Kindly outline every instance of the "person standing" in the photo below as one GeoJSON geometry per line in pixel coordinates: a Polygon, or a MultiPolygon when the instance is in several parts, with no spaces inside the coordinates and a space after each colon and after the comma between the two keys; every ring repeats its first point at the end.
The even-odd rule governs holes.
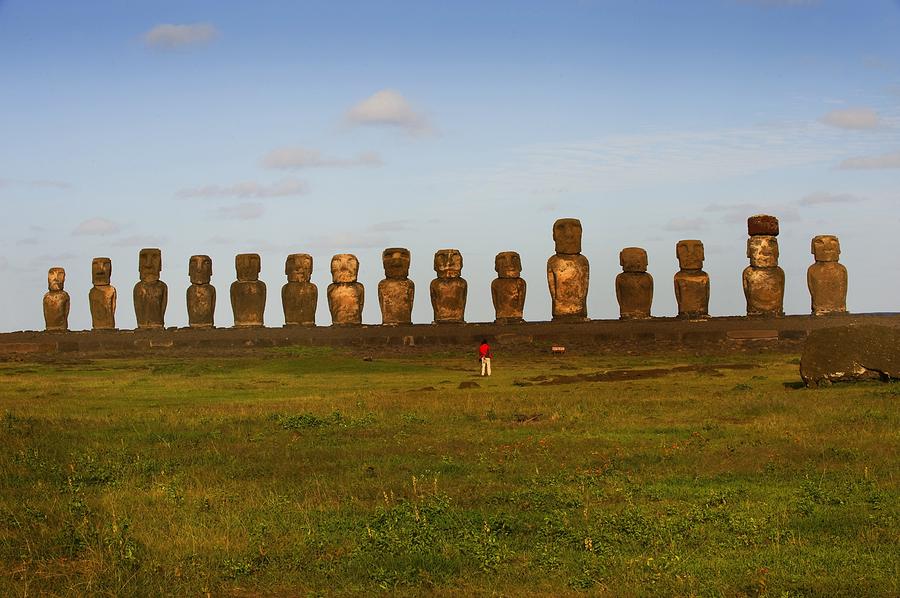
{"type": "Polygon", "coordinates": [[[492,353],[489,345],[486,339],[483,339],[479,348],[479,355],[481,363],[481,376],[491,376],[491,365],[492,353]]]}

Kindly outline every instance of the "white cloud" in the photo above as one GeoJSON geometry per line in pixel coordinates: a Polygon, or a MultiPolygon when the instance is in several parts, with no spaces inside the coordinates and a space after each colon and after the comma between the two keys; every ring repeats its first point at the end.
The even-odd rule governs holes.
{"type": "Polygon", "coordinates": [[[819,191],[809,194],[798,201],[798,205],[809,206],[835,204],[846,204],[859,203],[867,200],[866,198],[847,193],[831,193],[819,191]]]}
{"type": "Polygon", "coordinates": [[[220,219],[239,220],[247,220],[258,219],[264,214],[265,210],[263,204],[255,202],[248,202],[230,206],[223,206],[214,211],[214,215],[220,219]]]}
{"type": "Polygon", "coordinates": [[[840,109],[832,110],[820,118],[821,122],[828,125],[844,129],[865,130],[875,129],[885,126],[879,115],[874,109],[866,107],[854,107],[852,108],[840,109]]]}
{"type": "Polygon", "coordinates": [[[81,222],[74,230],[72,234],[82,236],[99,236],[112,234],[116,233],[120,230],[120,226],[116,223],[110,220],[100,217],[96,217],[81,222]]]}
{"type": "Polygon", "coordinates": [[[183,189],[177,192],[177,196],[183,198],[266,198],[295,196],[307,193],[308,188],[305,182],[294,179],[285,179],[269,185],[265,185],[252,181],[239,182],[228,186],[212,185],[183,189]]]}
{"type": "Polygon", "coordinates": [[[397,127],[405,130],[409,133],[415,135],[425,134],[431,131],[431,127],[426,118],[420,113],[413,109],[406,99],[396,90],[386,89],[377,92],[354,106],[346,113],[346,121],[356,125],[377,125],[397,127]]]}
{"type": "Polygon", "coordinates": [[[297,169],[319,167],[345,167],[368,166],[381,166],[383,162],[378,154],[373,152],[363,152],[352,158],[326,158],[317,150],[299,147],[285,147],[272,150],[263,158],[262,163],[264,167],[276,169],[297,169]]]}
{"type": "Polygon", "coordinates": [[[885,169],[900,169],[900,151],[872,156],[864,156],[844,159],[837,168],[845,170],[862,170],[885,169]]]}
{"type": "Polygon", "coordinates": [[[193,24],[159,24],[143,34],[144,43],[149,46],[170,49],[190,45],[207,43],[218,37],[218,30],[210,23],[195,23],[193,24]]]}

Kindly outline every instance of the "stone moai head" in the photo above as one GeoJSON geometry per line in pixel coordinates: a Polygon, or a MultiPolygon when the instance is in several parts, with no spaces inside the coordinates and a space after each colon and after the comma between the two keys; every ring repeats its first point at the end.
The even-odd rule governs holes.
{"type": "Polygon", "coordinates": [[[623,249],[620,253],[620,264],[625,272],[646,272],[648,264],[648,258],[645,250],[637,247],[629,247],[623,249]]]}
{"type": "Polygon", "coordinates": [[[160,249],[156,248],[145,248],[140,250],[139,257],[139,271],[141,282],[155,282],[159,280],[162,266],[160,249]]]}
{"type": "Polygon", "coordinates": [[[302,253],[288,255],[285,264],[285,272],[288,282],[309,282],[310,280],[313,267],[313,259],[311,255],[302,253]]]}
{"type": "Polygon", "coordinates": [[[565,218],[556,220],[553,226],[553,237],[555,244],[555,249],[556,253],[565,254],[581,254],[582,227],[581,223],[578,219],[570,218],[565,218]]]}
{"type": "Polygon", "coordinates": [[[238,281],[245,282],[253,282],[258,281],[261,265],[261,259],[259,255],[254,253],[238,254],[235,258],[235,266],[238,281]]]}
{"type": "Polygon", "coordinates": [[[411,255],[409,250],[405,248],[388,248],[383,251],[382,258],[385,274],[388,279],[404,279],[408,277],[411,260],[411,255]]]}
{"type": "Polygon", "coordinates": [[[776,236],[762,235],[757,235],[749,238],[747,242],[747,256],[750,260],[751,266],[759,268],[770,268],[778,266],[779,249],[776,236]]]}
{"type": "Polygon", "coordinates": [[[510,251],[498,253],[495,258],[495,270],[499,278],[519,278],[522,270],[520,255],[517,252],[510,251]]]}
{"type": "Polygon", "coordinates": [[[455,249],[441,249],[436,252],[434,256],[434,270],[439,278],[456,278],[461,276],[461,272],[463,265],[463,259],[459,250],[455,249]]]}
{"type": "Polygon", "coordinates": [[[51,267],[48,272],[48,291],[63,291],[65,282],[65,272],[64,268],[58,267],[51,267]]]}
{"type": "Polygon", "coordinates": [[[771,236],[776,237],[779,233],[779,223],[777,218],[771,215],[759,214],[748,218],[748,235],[753,236],[761,235],[762,236],[771,236]]]}
{"type": "Polygon", "coordinates": [[[92,282],[94,286],[109,286],[111,281],[112,266],[111,259],[106,257],[97,257],[92,260],[92,282]]]}
{"type": "Polygon", "coordinates": [[[332,278],[334,283],[352,283],[357,281],[359,266],[358,258],[352,254],[338,254],[333,256],[331,263],[332,278]]]}
{"type": "Polygon", "coordinates": [[[815,257],[815,262],[835,262],[839,261],[840,251],[840,246],[838,238],[833,235],[818,235],[813,238],[811,242],[811,252],[815,257]]]}
{"type": "Polygon", "coordinates": [[[206,255],[193,255],[189,260],[189,276],[192,284],[199,285],[209,284],[212,276],[212,262],[210,257],[206,255]]]}
{"type": "Polygon", "coordinates": [[[703,243],[699,240],[680,240],[676,246],[676,253],[679,263],[679,267],[683,270],[698,270],[702,269],[705,256],[703,243]]]}

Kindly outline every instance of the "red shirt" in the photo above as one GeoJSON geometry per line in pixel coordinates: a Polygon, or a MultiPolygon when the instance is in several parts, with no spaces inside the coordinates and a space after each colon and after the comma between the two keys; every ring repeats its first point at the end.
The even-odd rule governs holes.
{"type": "Polygon", "coordinates": [[[479,350],[479,354],[480,358],[492,358],[490,346],[486,343],[480,345],[479,350]]]}

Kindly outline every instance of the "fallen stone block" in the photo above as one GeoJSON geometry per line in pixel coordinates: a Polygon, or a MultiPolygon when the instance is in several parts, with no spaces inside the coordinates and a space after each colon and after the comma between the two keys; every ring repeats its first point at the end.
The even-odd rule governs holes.
{"type": "Polygon", "coordinates": [[[807,387],[831,384],[832,382],[853,381],[872,379],[887,381],[900,379],[900,328],[869,325],[846,325],[815,330],[809,333],[801,358],[800,374],[807,387]]]}

